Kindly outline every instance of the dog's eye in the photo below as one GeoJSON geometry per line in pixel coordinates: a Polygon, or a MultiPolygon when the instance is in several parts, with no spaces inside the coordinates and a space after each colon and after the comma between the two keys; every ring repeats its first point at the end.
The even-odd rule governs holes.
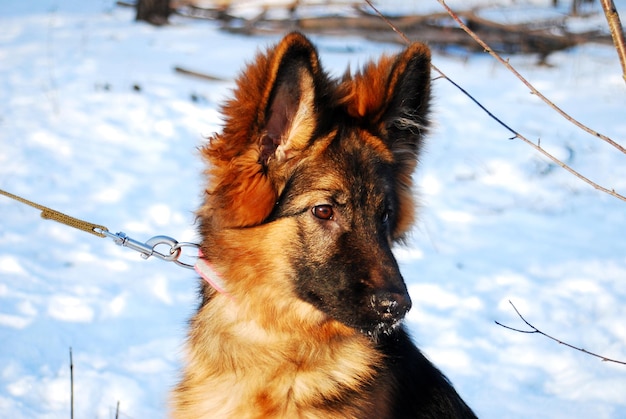
{"type": "Polygon", "coordinates": [[[385,209],[380,216],[380,220],[383,227],[388,228],[389,228],[394,219],[394,211],[391,209],[385,209]]]}
{"type": "Polygon", "coordinates": [[[333,215],[334,215],[333,209],[331,205],[317,205],[312,208],[312,212],[315,217],[320,219],[323,220],[329,220],[333,219],[333,215]]]}

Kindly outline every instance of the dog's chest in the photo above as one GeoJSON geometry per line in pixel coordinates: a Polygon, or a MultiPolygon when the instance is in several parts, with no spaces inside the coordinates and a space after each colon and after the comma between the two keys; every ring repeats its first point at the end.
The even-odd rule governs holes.
{"type": "Polygon", "coordinates": [[[223,354],[223,358],[214,365],[213,372],[201,382],[203,389],[196,400],[201,406],[198,411],[211,412],[212,417],[263,418],[274,417],[304,418],[345,417],[367,417],[374,411],[379,411],[378,417],[385,417],[384,397],[372,398],[373,384],[377,379],[376,365],[379,361],[378,356],[362,339],[347,339],[343,342],[315,346],[308,342],[276,342],[271,345],[238,345],[238,354],[223,354]]]}

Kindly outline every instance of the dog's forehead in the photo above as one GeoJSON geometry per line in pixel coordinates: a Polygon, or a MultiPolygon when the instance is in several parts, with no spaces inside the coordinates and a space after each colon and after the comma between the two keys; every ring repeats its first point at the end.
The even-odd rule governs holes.
{"type": "Polygon", "coordinates": [[[338,130],[333,140],[329,145],[328,152],[337,165],[345,169],[354,171],[363,175],[370,173],[374,175],[380,175],[379,171],[383,171],[394,163],[394,155],[382,138],[374,134],[368,130],[360,127],[350,127],[338,130]]]}
{"type": "MultiPolygon", "coordinates": [[[[391,187],[392,177],[393,154],[380,138],[363,129],[356,128],[333,131],[331,140],[326,142],[326,146],[319,150],[303,165],[301,175],[305,180],[307,187],[318,190],[339,191],[357,190],[373,192],[385,192],[391,187]]],[[[343,199],[347,199],[346,195],[343,199]]]]}
{"type": "Polygon", "coordinates": [[[363,128],[356,128],[351,133],[356,142],[364,144],[366,149],[370,149],[382,163],[393,163],[394,159],[394,155],[382,138],[363,128]]]}

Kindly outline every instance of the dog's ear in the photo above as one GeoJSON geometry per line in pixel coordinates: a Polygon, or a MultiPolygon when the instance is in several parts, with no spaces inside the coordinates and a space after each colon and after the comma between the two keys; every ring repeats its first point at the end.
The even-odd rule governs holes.
{"type": "Polygon", "coordinates": [[[381,137],[394,156],[395,179],[400,203],[395,234],[397,239],[407,231],[413,221],[414,208],[411,175],[415,168],[428,122],[430,98],[430,50],[425,44],[413,43],[398,55],[382,57],[378,62],[366,65],[362,71],[352,76],[347,74],[339,87],[340,100],[346,107],[348,114],[374,129],[381,137]]]}
{"type": "Polygon", "coordinates": [[[428,118],[430,98],[430,52],[426,44],[414,43],[397,56],[384,56],[378,62],[367,64],[364,69],[353,76],[346,74],[339,87],[340,102],[344,104],[349,115],[373,125],[382,136],[392,151],[407,147],[415,152],[419,151],[422,137],[428,124],[428,118]]]}
{"type": "Polygon", "coordinates": [[[315,126],[316,92],[316,85],[323,77],[320,70],[318,59],[315,49],[304,36],[294,33],[284,38],[277,49],[277,66],[272,73],[273,79],[269,84],[272,89],[268,91],[267,104],[261,117],[260,136],[261,163],[268,167],[272,161],[282,163],[294,156],[308,145],[315,126]]]}
{"type": "Polygon", "coordinates": [[[294,159],[308,144],[315,128],[315,115],[319,93],[327,79],[321,69],[316,50],[306,37],[298,33],[292,33],[283,38],[281,42],[265,54],[259,54],[238,79],[233,99],[224,105],[225,126],[221,135],[215,135],[202,151],[210,166],[209,173],[211,177],[205,207],[200,211],[211,210],[213,218],[229,223],[227,227],[241,227],[255,225],[262,222],[270,213],[282,188],[286,172],[294,159]],[[214,212],[227,211],[223,216],[214,212]]]}

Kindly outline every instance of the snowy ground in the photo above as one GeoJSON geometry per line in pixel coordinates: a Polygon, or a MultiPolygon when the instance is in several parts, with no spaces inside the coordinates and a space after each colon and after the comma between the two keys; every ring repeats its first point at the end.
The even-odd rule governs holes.
{"type": "MultiPolygon", "coordinates": [[[[626,362],[626,203],[596,191],[544,159],[491,120],[445,80],[434,81],[436,127],[417,176],[424,206],[409,247],[396,251],[415,304],[407,319],[418,344],[449,376],[463,396],[482,418],[626,418],[626,367],[598,360],[535,335],[518,334],[495,325],[494,320],[524,328],[507,301],[511,300],[534,325],[570,343],[626,362]]],[[[209,133],[219,130],[218,104],[232,86],[232,77],[258,48],[275,41],[277,37],[242,37],[219,32],[212,23],[177,19],[168,27],[159,29],[132,22],[132,11],[115,7],[112,1],[32,0],[0,3],[0,187],[141,240],[163,233],[182,241],[195,241],[193,213],[202,191],[201,166],[195,149],[209,133]],[[226,78],[225,82],[209,82],[179,76],[171,70],[176,64],[226,78]]],[[[0,416],[10,418],[52,418],[69,416],[70,392],[69,347],[73,348],[76,417],[113,418],[118,400],[122,418],[164,418],[168,390],[176,381],[186,320],[195,308],[195,273],[157,260],[144,261],[136,253],[99,238],[39,218],[37,211],[0,196],[0,416]]],[[[506,122],[602,185],[626,194],[626,157],[557,116],[487,55],[434,55],[434,63],[506,122]]],[[[547,96],[580,120],[625,145],[626,141],[626,90],[615,51],[609,46],[588,45],[549,57],[550,67],[536,67],[534,57],[513,57],[512,62],[547,96]]],[[[358,38],[315,37],[325,66],[337,75],[397,46],[368,43],[358,38]]],[[[626,19],[625,1],[617,4],[626,19]]]]}

